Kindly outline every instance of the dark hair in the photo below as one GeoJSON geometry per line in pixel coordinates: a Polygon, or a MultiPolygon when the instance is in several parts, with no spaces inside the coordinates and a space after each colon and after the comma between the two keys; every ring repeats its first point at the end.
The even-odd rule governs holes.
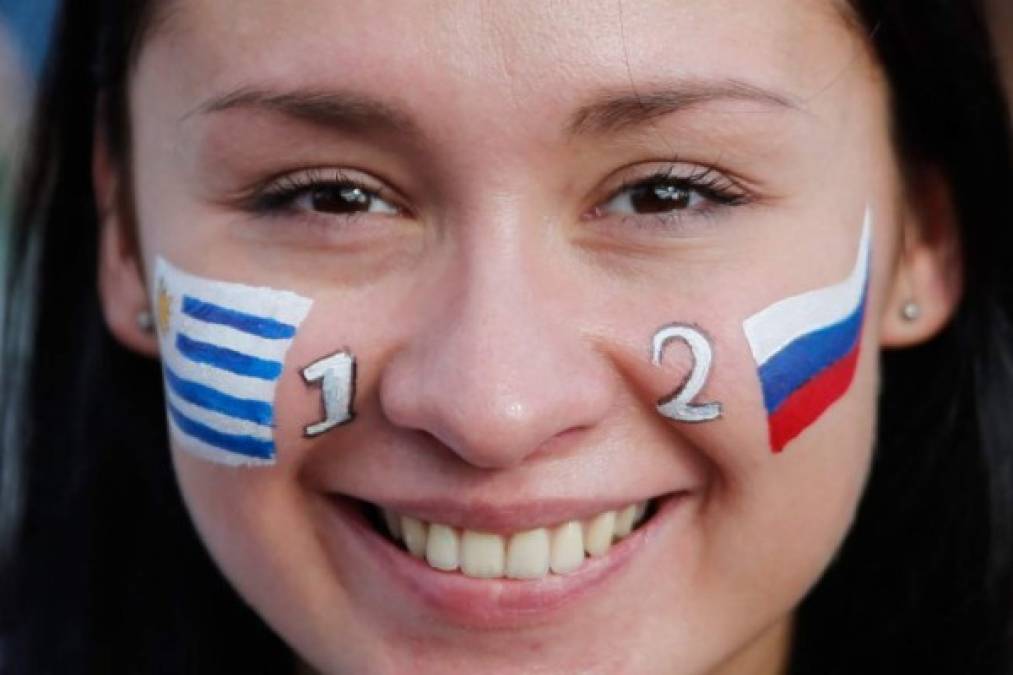
{"type": "Polygon", "coordinates": [[[892,86],[896,146],[907,167],[930,166],[941,171],[950,186],[961,227],[965,292],[955,318],[941,334],[922,347],[884,353],[875,461],[856,521],[838,557],[800,609],[795,663],[796,673],[1012,673],[1013,542],[1013,328],[1009,322],[1013,308],[1013,207],[1000,196],[1013,185],[1009,120],[980,2],[965,0],[861,0],[856,3],[892,86]]]}
{"type": "Polygon", "coordinates": [[[62,9],[40,87],[24,178],[15,204],[9,317],[6,321],[2,425],[6,436],[0,456],[0,551],[14,554],[0,561],[0,653],[0,672],[21,674],[128,673],[280,673],[296,671],[290,651],[238,597],[212,564],[191,524],[174,481],[167,442],[159,364],[135,355],[117,344],[105,328],[96,292],[98,219],[91,181],[92,140],[100,91],[106,96],[104,127],[116,161],[126,161],[129,141],[125,87],[133,54],[151,3],[128,0],[68,0],[62,9]],[[16,302],[34,299],[34,321],[25,325],[25,314],[16,302]],[[28,342],[31,358],[24,377],[15,374],[26,356],[20,345],[28,342]]]}
{"type": "MultiPolygon", "coordinates": [[[[119,162],[130,161],[126,85],[134,53],[150,20],[151,2],[66,0],[39,94],[27,164],[16,205],[4,345],[0,476],[0,660],[11,673],[275,673],[294,670],[294,658],[286,647],[237,596],[210,561],[183,508],[169,460],[158,365],[117,345],[104,326],[96,293],[97,213],[89,175],[96,113],[119,162]]],[[[791,671],[796,675],[876,673],[997,674],[1010,671],[1013,511],[1013,269],[1002,257],[1010,254],[1013,205],[1003,198],[1013,179],[1008,119],[979,2],[972,0],[857,0],[853,3],[892,86],[897,152],[907,167],[933,166],[948,180],[961,223],[966,291],[954,320],[931,343],[883,355],[883,383],[874,466],[853,528],[830,568],[803,603],[798,616],[791,671]]]]}

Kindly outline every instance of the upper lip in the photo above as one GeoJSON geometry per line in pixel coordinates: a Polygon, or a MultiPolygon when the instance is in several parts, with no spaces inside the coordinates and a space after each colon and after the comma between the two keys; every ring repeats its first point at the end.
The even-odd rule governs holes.
{"type": "Polygon", "coordinates": [[[441,498],[403,500],[369,501],[373,505],[396,513],[432,523],[438,523],[466,530],[505,534],[556,525],[567,521],[584,519],[609,510],[617,510],[629,505],[672,494],[645,496],[616,499],[542,499],[534,501],[516,501],[508,503],[495,503],[479,500],[460,500],[441,498]]]}

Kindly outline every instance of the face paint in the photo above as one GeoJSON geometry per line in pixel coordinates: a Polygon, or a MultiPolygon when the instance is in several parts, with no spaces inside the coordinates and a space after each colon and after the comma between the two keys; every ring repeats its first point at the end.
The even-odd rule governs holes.
{"type": "Polygon", "coordinates": [[[823,412],[846,392],[852,382],[860,353],[860,340],[867,295],[870,262],[872,218],[871,209],[867,208],[857,255],[852,271],[846,279],[838,284],[787,298],[768,307],[744,321],[744,330],[758,368],[768,420],[771,447],[776,454],[821,416],[823,412]]]}
{"type": "Polygon", "coordinates": [[[701,422],[713,420],[720,417],[722,410],[721,404],[716,402],[697,404],[692,402],[702,389],[709,375],[713,357],[713,352],[709,341],[702,331],[692,326],[683,324],[672,324],[661,329],[654,335],[652,343],[652,360],[655,365],[661,366],[664,348],[673,340],[681,340],[689,346],[693,360],[693,367],[688,377],[673,394],[659,401],[657,408],[660,414],[674,420],[686,422],[701,422]]]}
{"type": "Polygon", "coordinates": [[[317,436],[352,420],[354,416],[352,407],[355,373],[355,359],[348,351],[341,351],[313,363],[302,371],[303,376],[307,383],[320,382],[325,416],[323,421],[305,427],[305,433],[307,437],[317,436]]]}
{"type": "Polygon", "coordinates": [[[228,465],[269,465],[275,462],[274,426],[274,396],[284,359],[298,327],[309,312],[313,301],[291,292],[204,279],[184,273],[159,257],[156,262],[156,303],[170,433],[176,445],[202,458],[228,465]]]}

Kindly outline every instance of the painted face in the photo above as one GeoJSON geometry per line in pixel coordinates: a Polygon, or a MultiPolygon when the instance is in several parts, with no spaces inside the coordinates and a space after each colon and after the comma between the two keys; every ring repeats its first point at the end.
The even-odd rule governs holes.
{"type": "Polygon", "coordinates": [[[740,0],[640,2],[387,3],[383,13],[359,3],[307,0],[296,11],[277,3],[181,0],[148,37],[131,82],[134,193],[148,287],[158,310],[176,472],[189,509],[211,554],[239,591],[311,667],[322,672],[508,672],[539,667],[548,672],[775,672],[785,655],[793,610],[825,568],[850,526],[868,470],[874,421],[879,326],[898,235],[898,178],[889,138],[885,86],[854,28],[829,0],[740,0]]]}
{"type": "Polygon", "coordinates": [[[182,272],[158,257],[155,269],[156,309],[166,395],[167,416],[174,446],[206,459],[228,465],[272,465],[277,452],[273,430],[275,424],[274,401],[276,385],[284,369],[284,358],[299,326],[310,309],[312,301],[292,293],[203,279],[182,272]]]}
{"type": "Polygon", "coordinates": [[[847,392],[853,380],[861,350],[861,335],[867,298],[873,218],[871,210],[867,209],[853,269],[845,280],[835,285],[784,299],[746,319],[744,327],[751,351],[757,363],[769,425],[772,450],[778,452],[817,420],[827,408],[847,392]]]}

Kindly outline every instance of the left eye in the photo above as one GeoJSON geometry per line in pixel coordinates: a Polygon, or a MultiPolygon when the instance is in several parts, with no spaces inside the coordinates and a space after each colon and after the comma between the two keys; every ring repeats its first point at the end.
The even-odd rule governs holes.
{"type": "Polygon", "coordinates": [[[608,201],[600,207],[600,211],[606,213],[631,214],[660,214],[676,211],[699,208],[707,199],[695,188],[670,180],[663,181],[650,181],[623,188],[608,201]]]}
{"type": "Polygon", "coordinates": [[[372,213],[395,214],[399,212],[398,208],[382,198],[376,193],[353,184],[319,184],[304,190],[292,200],[292,205],[299,210],[319,212],[340,215],[350,215],[360,213],[372,213]]]}

